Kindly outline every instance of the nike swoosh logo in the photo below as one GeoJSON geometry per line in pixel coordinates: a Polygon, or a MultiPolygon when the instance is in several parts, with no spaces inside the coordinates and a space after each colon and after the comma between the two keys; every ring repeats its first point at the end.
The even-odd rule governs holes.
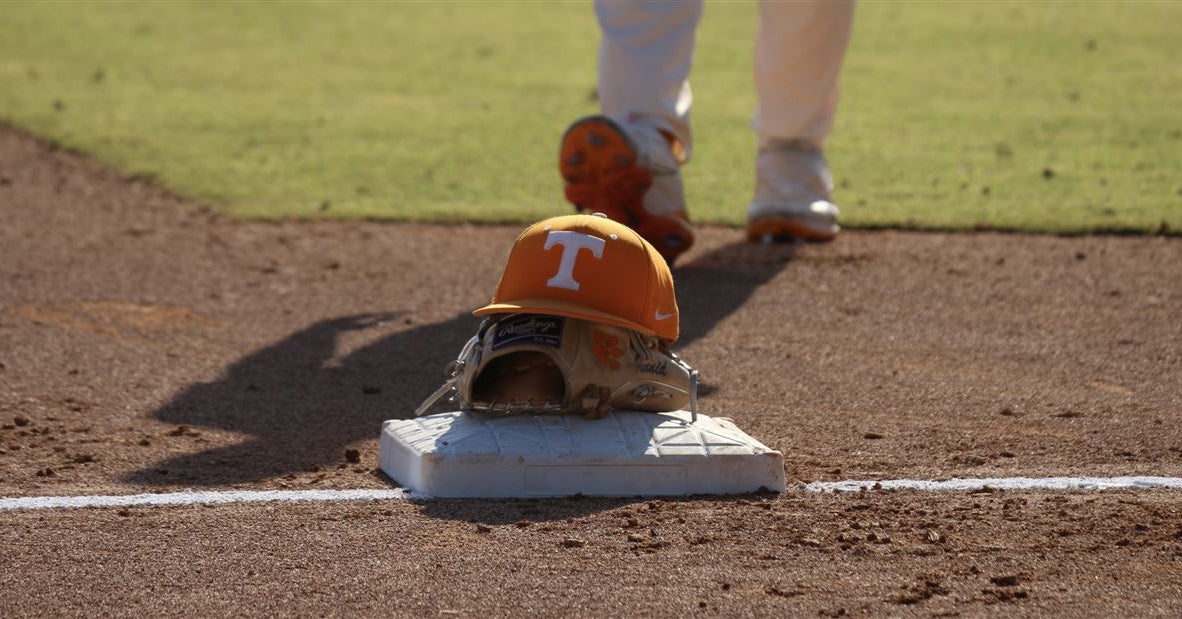
{"type": "Polygon", "coordinates": [[[677,312],[667,313],[663,313],[657,309],[654,313],[654,318],[659,321],[667,319],[675,315],[677,312]]]}

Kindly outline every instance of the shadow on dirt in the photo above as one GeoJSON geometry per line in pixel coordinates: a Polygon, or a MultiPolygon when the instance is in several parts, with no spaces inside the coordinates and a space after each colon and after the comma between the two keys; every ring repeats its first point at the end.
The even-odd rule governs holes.
{"type": "MultiPolygon", "coordinates": [[[[752,294],[782,271],[795,255],[796,247],[791,244],[764,246],[738,241],[701,256],[689,263],[675,268],[673,272],[681,317],[680,334],[676,349],[683,349],[708,334],[718,324],[747,303],[752,294]]],[[[710,375],[703,375],[699,387],[699,396],[704,399],[722,388],[712,381],[710,375]]],[[[692,365],[694,361],[692,355],[687,355],[686,360],[692,365]]]]}
{"type": "Polygon", "coordinates": [[[384,419],[407,416],[441,381],[443,369],[478,326],[478,319],[466,313],[440,323],[415,327],[396,333],[339,358],[334,358],[341,335],[399,317],[400,313],[359,315],[320,321],[232,364],[218,381],[192,385],[152,414],[155,418],[199,436],[201,428],[216,428],[252,437],[244,443],[180,455],[129,475],[129,482],[158,486],[211,486],[263,480],[345,463],[345,446],[375,435],[384,419]]]}
{"type": "Polygon", "coordinates": [[[796,255],[796,246],[792,244],[759,245],[739,241],[721,247],[673,270],[681,321],[681,333],[676,348],[684,348],[708,334],[716,325],[746,304],[751,295],[781,272],[796,255]]]}
{"type": "Polygon", "coordinates": [[[617,515],[621,518],[620,527],[625,530],[634,529],[646,539],[640,540],[643,549],[648,544],[661,545],[662,539],[650,533],[650,527],[640,525],[636,517],[658,515],[666,508],[675,508],[680,502],[717,502],[731,504],[738,500],[745,500],[756,505],[776,497],[778,493],[760,492],[737,496],[696,495],[684,497],[627,497],[613,498],[576,496],[556,498],[516,499],[437,499],[419,503],[420,512],[428,517],[492,526],[515,524],[520,527],[581,517],[623,508],[617,515]]]}
{"type": "MultiPolygon", "coordinates": [[[[415,407],[441,383],[443,369],[475,331],[480,321],[466,312],[440,323],[413,327],[384,338],[340,358],[335,357],[340,337],[349,331],[362,330],[402,316],[400,312],[351,316],[320,321],[231,365],[219,381],[192,385],[152,414],[156,419],[178,427],[175,432],[201,442],[201,428],[215,428],[251,437],[243,443],[179,455],[129,475],[125,481],[150,486],[218,486],[277,478],[291,474],[332,468],[345,464],[345,446],[375,436],[383,420],[411,415],[415,407]]],[[[760,247],[736,242],[674,270],[682,319],[680,348],[705,336],[713,327],[743,305],[754,291],[774,277],[794,255],[791,246],[760,247]]],[[[703,396],[713,390],[707,380],[703,396]]]]}

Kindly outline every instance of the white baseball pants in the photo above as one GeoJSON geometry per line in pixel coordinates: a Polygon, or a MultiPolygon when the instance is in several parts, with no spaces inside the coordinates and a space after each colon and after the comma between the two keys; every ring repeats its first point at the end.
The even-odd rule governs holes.
{"type": "MultiPolygon", "coordinates": [[[[838,99],[838,77],[852,27],[854,0],[787,1],[761,0],[754,54],[754,74],[758,105],[752,124],[762,147],[774,140],[805,140],[821,146],[832,127],[838,99]]],[[[599,56],[598,92],[603,114],[625,123],[644,116],[679,138],[689,155],[693,147],[690,115],[692,96],[688,80],[695,43],[696,30],[703,8],[702,0],[655,1],[647,2],[596,0],[595,8],[603,36],[599,56]]]]}

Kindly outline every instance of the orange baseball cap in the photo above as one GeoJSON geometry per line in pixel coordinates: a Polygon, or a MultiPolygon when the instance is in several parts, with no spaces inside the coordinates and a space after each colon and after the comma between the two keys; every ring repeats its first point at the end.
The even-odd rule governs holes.
{"type": "Polygon", "coordinates": [[[531,225],[516,239],[492,302],[474,311],[477,316],[498,313],[525,312],[563,316],[620,326],[673,341],[679,336],[679,315],[671,272],[666,262],[651,244],[630,228],[600,215],[577,214],[550,218],[531,225]]]}

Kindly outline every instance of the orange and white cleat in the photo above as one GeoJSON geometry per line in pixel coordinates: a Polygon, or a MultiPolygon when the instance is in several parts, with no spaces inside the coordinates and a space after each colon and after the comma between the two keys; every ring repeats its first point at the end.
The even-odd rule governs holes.
{"type": "Polygon", "coordinates": [[[602,212],[611,219],[631,227],[654,246],[669,264],[694,244],[694,232],[688,218],[679,167],[685,159],[677,139],[641,119],[624,125],[604,116],[595,115],[576,120],[566,131],[562,138],[559,159],[559,170],[565,182],[565,195],[578,211],[602,212]]]}

